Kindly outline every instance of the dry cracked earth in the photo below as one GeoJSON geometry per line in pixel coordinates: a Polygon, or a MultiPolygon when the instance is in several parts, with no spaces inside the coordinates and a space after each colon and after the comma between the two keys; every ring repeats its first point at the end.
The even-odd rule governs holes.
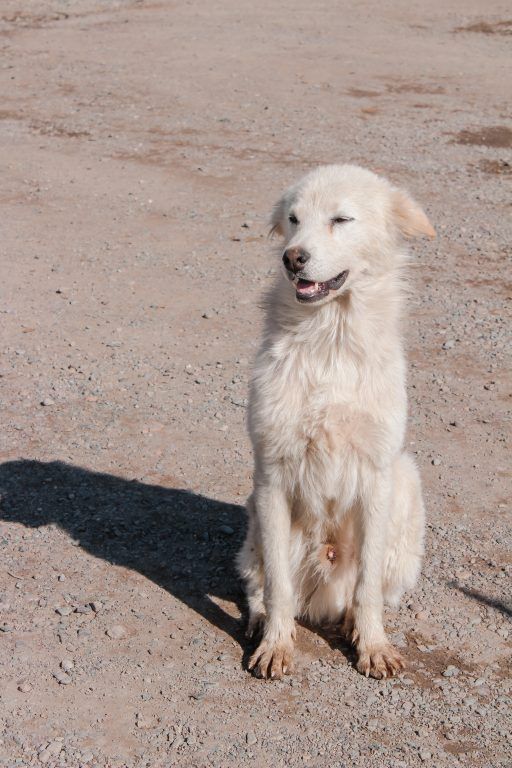
{"type": "Polygon", "coordinates": [[[273,766],[412,768],[419,766],[512,766],[510,702],[510,369],[512,126],[510,112],[512,18],[506,2],[333,2],[69,0],[3,0],[0,6],[1,322],[0,390],[0,766],[4,767],[137,768],[273,766]],[[243,635],[243,598],[232,562],[245,528],[243,505],[251,484],[251,455],[245,427],[248,376],[261,325],[261,298],[279,265],[266,231],[268,210],[283,187],[314,165],[335,161],[361,163],[407,187],[423,203],[438,232],[437,241],[414,246],[408,324],[410,419],[407,441],[421,468],[428,510],[427,552],[421,581],[396,612],[386,611],[387,629],[409,664],[399,678],[382,682],[361,678],[335,628],[298,628],[298,673],[278,683],[255,680],[244,668],[249,649],[243,635]]]}

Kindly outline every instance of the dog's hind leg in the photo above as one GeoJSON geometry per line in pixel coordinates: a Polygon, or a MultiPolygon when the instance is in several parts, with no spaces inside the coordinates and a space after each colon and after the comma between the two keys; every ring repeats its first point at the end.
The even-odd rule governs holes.
{"type": "Polygon", "coordinates": [[[245,584],[248,607],[248,620],[246,634],[250,637],[261,632],[265,621],[263,565],[258,522],[255,512],[252,494],[248,499],[246,507],[248,518],[248,529],[244,543],[237,557],[237,565],[238,571],[245,584]]]}
{"type": "Polygon", "coordinates": [[[423,552],[425,514],[419,474],[415,462],[410,455],[403,453],[395,461],[393,469],[393,488],[391,510],[388,531],[388,543],[385,557],[383,578],[384,598],[387,603],[393,606],[397,605],[404,591],[413,588],[420,571],[423,552]]]}

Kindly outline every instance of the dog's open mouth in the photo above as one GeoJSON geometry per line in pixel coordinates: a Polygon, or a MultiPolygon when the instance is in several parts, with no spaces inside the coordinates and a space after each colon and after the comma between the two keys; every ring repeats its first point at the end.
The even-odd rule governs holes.
{"type": "Polygon", "coordinates": [[[349,271],[345,270],[335,277],[330,280],[323,282],[308,281],[296,276],[294,283],[296,290],[296,297],[299,302],[313,302],[328,295],[330,291],[337,290],[343,285],[347,278],[349,271]]]}

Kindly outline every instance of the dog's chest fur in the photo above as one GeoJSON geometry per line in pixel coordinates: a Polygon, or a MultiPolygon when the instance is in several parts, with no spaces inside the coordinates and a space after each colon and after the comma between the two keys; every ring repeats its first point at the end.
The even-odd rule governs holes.
{"type": "Polygon", "coordinates": [[[337,508],[347,508],[352,505],[357,494],[361,460],[377,468],[384,457],[388,459],[401,445],[405,420],[403,378],[403,365],[399,365],[383,371],[383,360],[374,358],[371,354],[361,358],[344,335],[341,323],[338,332],[319,326],[315,335],[309,327],[307,341],[290,332],[276,333],[274,344],[266,347],[257,360],[252,383],[249,421],[257,459],[259,454],[266,467],[271,467],[292,498],[298,498],[311,513],[322,516],[335,499],[337,508]]]}

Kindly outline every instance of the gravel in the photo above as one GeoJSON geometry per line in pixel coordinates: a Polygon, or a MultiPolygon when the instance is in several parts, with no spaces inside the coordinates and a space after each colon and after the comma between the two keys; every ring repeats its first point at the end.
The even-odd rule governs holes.
{"type": "Polygon", "coordinates": [[[353,766],[357,768],[504,768],[512,762],[509,721],[510,605],[509,397],[510,341],[510,134],[503,107],[509,98],[505,69],[509,58],[502,5],[418,4],[352,4],[349,13],[334,4],[216,4],[145,3],[86,0],[4,0],[0,17],[3,96],[0,123],[2,174],[2,247],[0,463],[0,763],[1,767],[212,768],[353,766]],[[253,644],[244,637],[244,601],[233,561],[246,530],[243,507],[252,485],[253,466],[245,419],[250,368],[262,329],[262,303],[279,267],[279,240],[267,241],[267,217],[280,192],[311,166],[329,161],[361,162],[407,187],[427,211],[438,233],[437,240],[411,242],[409,314],[404,324],[410,409],[406,443],[420,465],[427,508],[426,557],[418,584],[397,609],[385,608],[386,631],[407,660],[407,671],[395,680],[378,682],[360,677],[336,627],[298,627],[295,676],[273,684],[254,679],[245,668],[253,644]]]}
{"type": "Polygon", "coordinates": [[[126,636],[126,629],[121,625],[114,625],[106,630],[106,635],[112,639],[119,640],[126,636]]]}

